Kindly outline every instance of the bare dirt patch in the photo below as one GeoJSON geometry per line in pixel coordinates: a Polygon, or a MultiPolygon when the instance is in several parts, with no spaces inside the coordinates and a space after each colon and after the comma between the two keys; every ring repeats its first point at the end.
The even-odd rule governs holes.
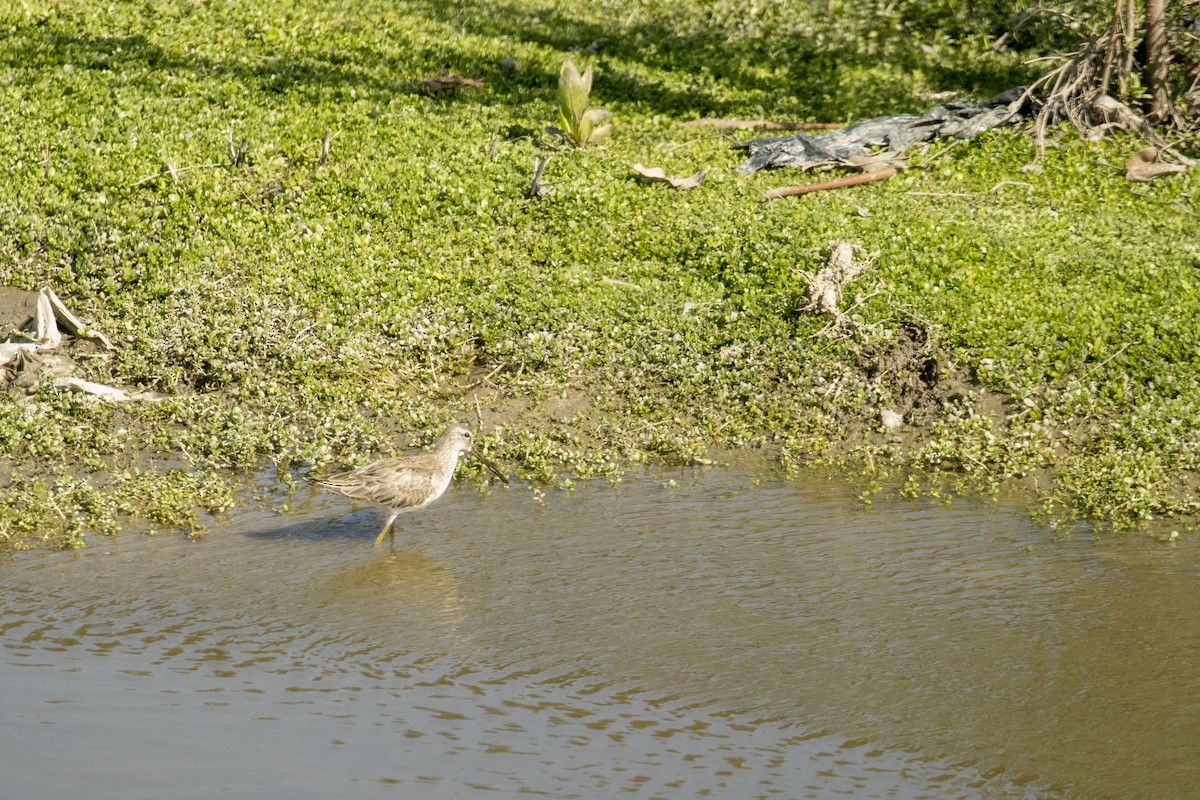
{"type": "Polygon", "coordinates": [[[952,368],[948,356],[938,353],[927,330],[916,322],[906,322],[896,327],[888,342],[868,344],[863,350],[861,365],[867,378],[877,385],[882,394],[893,398],[893,411],[903,416],[906,424],[920,427],[933,423],[949,406],[965,401],[975,388],[952,368]]]}

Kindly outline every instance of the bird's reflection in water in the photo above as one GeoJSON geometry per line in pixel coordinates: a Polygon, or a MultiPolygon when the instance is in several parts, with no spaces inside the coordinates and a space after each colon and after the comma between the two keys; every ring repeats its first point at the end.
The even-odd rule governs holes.
{"type": "Polygon", "coordinates": [[[403,630],[407,643],[414,644],[414,638],[440,640],[451,646],[459,645],[467,617],[466,603],[457,578],[442,562],[417,551],[401,552],[379,553],[334,573],[315,588],[312,605],[323,613],[354,620],[354,626],[363,633],[381,633],[403,630]]]}

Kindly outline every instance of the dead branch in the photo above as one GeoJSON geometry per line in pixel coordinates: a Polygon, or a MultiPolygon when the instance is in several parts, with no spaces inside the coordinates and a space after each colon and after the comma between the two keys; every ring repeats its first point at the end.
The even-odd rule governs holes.
{"type": "Polygon", "coordinates": [[[550,187],[542,183],[541,179],[544,171],[551,158],[550,154],[543,156],[539,156],[535,161],[533,167],[533,177],[525,193],[526,198],[533,199],[537,199],[546,196],[552,191],[550,187]]]}
{"type": "Polygon", "coordinates": [[[831,252],[825,265],[814,276],[806,276],[809,286],[807,303],[798,309],[802,312],[813,312],[832,317],[838,325],[845,321],[845,316],[840,309],[841,300],[845,286],[870,265],[868,260],[855,260],[855,246],[845,241],[834,241],[831,246],[831,252]]]}
{"type": "Polygon", "coordinates": [[[1046,130],[1056,123],[1067,122],[1085,137],[1098,137],[1113,127],[1140,135],[1152,146],[1184,164],[1194,163],[1166,144],[1146,119],[1114,98],[1124,96],[1135,76],[1135,58],[1139,44],[1146,48],[1144,80],[1151,93],[1151,119],[1181,127],[1184,120],[1171,102],[1167,77],[1167,66],[1171,56],[1169,39],[1166,28],[1164,0],[1148,0],[1140,25],[1134,0],[1113,0],[1113,12],[1106,29],[1098,36],[1081,44],[1077,52],[1036,59],[1027,63],[1048,62],[1057,64],[1027,88],[1021,99],[1033,101],[1039,107],[1033,125],[1040,154],[1044,155],[1046,130]]]}
{"type": "Polygon", "coordinates": [[[1170,49],[1168,43],[1165,0],[1146,0],[1145,9],[1146,85],[1151,95],[1151,118],[1157,121],[1167,120],[1172,115],[1172,107],[1168,77],[1168,63],[1170,59],[1170,49]]]}
{"type": "Polygon", "coordinates": [[[756,129],[798,131],[839,129],[846,126],[842,123],[781,122],[775,121],[759,120],[726,119],[704,118],[687,122],[681,123],[681,127],[714,127],[719,129],[736,130],[756,129]]]}
{"type": "Polygon", "coordinates": [[[845,188],[884,180],[895,176],[899,171],[894,167],[889,167],[881,170],[842,177],[834,180],[812,184],[784,187],[770,190],[764,193],[764,202],[818,191],[845,188]]]}
{"type": "Polygon", "coordinates": [[[246,165],[248,157],[248,141],[244,136],[241,140],[240,145],[235,143],[232,130],[228,133],[228,138],[230,153],[230,166],[236,167],[246,165]]]}
{"type": "Polygon", "coordinates": [[[994,192],[1003,187],[1008,186],[1016,186],[1028,189],[1030,191],[1034,191],[1036,187],[1031,183],[1020,181],[1002,180],[990,188],[988,192],[994,192]]]}

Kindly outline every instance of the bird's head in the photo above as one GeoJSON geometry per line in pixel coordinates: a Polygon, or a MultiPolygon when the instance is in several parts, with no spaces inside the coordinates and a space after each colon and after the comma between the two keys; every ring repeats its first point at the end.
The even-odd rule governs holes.
{"type": "MultiPolygon", "coordinates": [[[[470,428],[462,424],[454,424],[447,428],[440,438],[437,444],[437,450],[441,452],[447,450],[453,453],[456,459],[463,454],[474,451],[475,438],[470,428]]],[[[480,454],[475,453],[474,457],[502,481],[507,483],[508,479],[494,464],[480,454]]]]}

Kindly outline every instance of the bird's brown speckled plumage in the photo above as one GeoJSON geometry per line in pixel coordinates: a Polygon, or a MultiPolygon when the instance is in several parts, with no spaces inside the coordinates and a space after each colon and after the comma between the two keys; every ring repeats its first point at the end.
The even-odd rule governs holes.
{"type": "MultiPolygon", "coordinates": [[[[313,479],[312,483],[326,490],[391,510],[391,515],[376,540],[378,545],[389,532],[394,533],[393,523],[400,513],[425,507],[442,495],[451,482],[459,457],[473,449],[473,437],[469,428],[461,423],[446,428],[431,451],[412,456],[380,460],[361,468],[319,479],[313,479]]],[[[481,462],[503,480],[508,480],[494,465],[477,455],[481,462]]]]}

